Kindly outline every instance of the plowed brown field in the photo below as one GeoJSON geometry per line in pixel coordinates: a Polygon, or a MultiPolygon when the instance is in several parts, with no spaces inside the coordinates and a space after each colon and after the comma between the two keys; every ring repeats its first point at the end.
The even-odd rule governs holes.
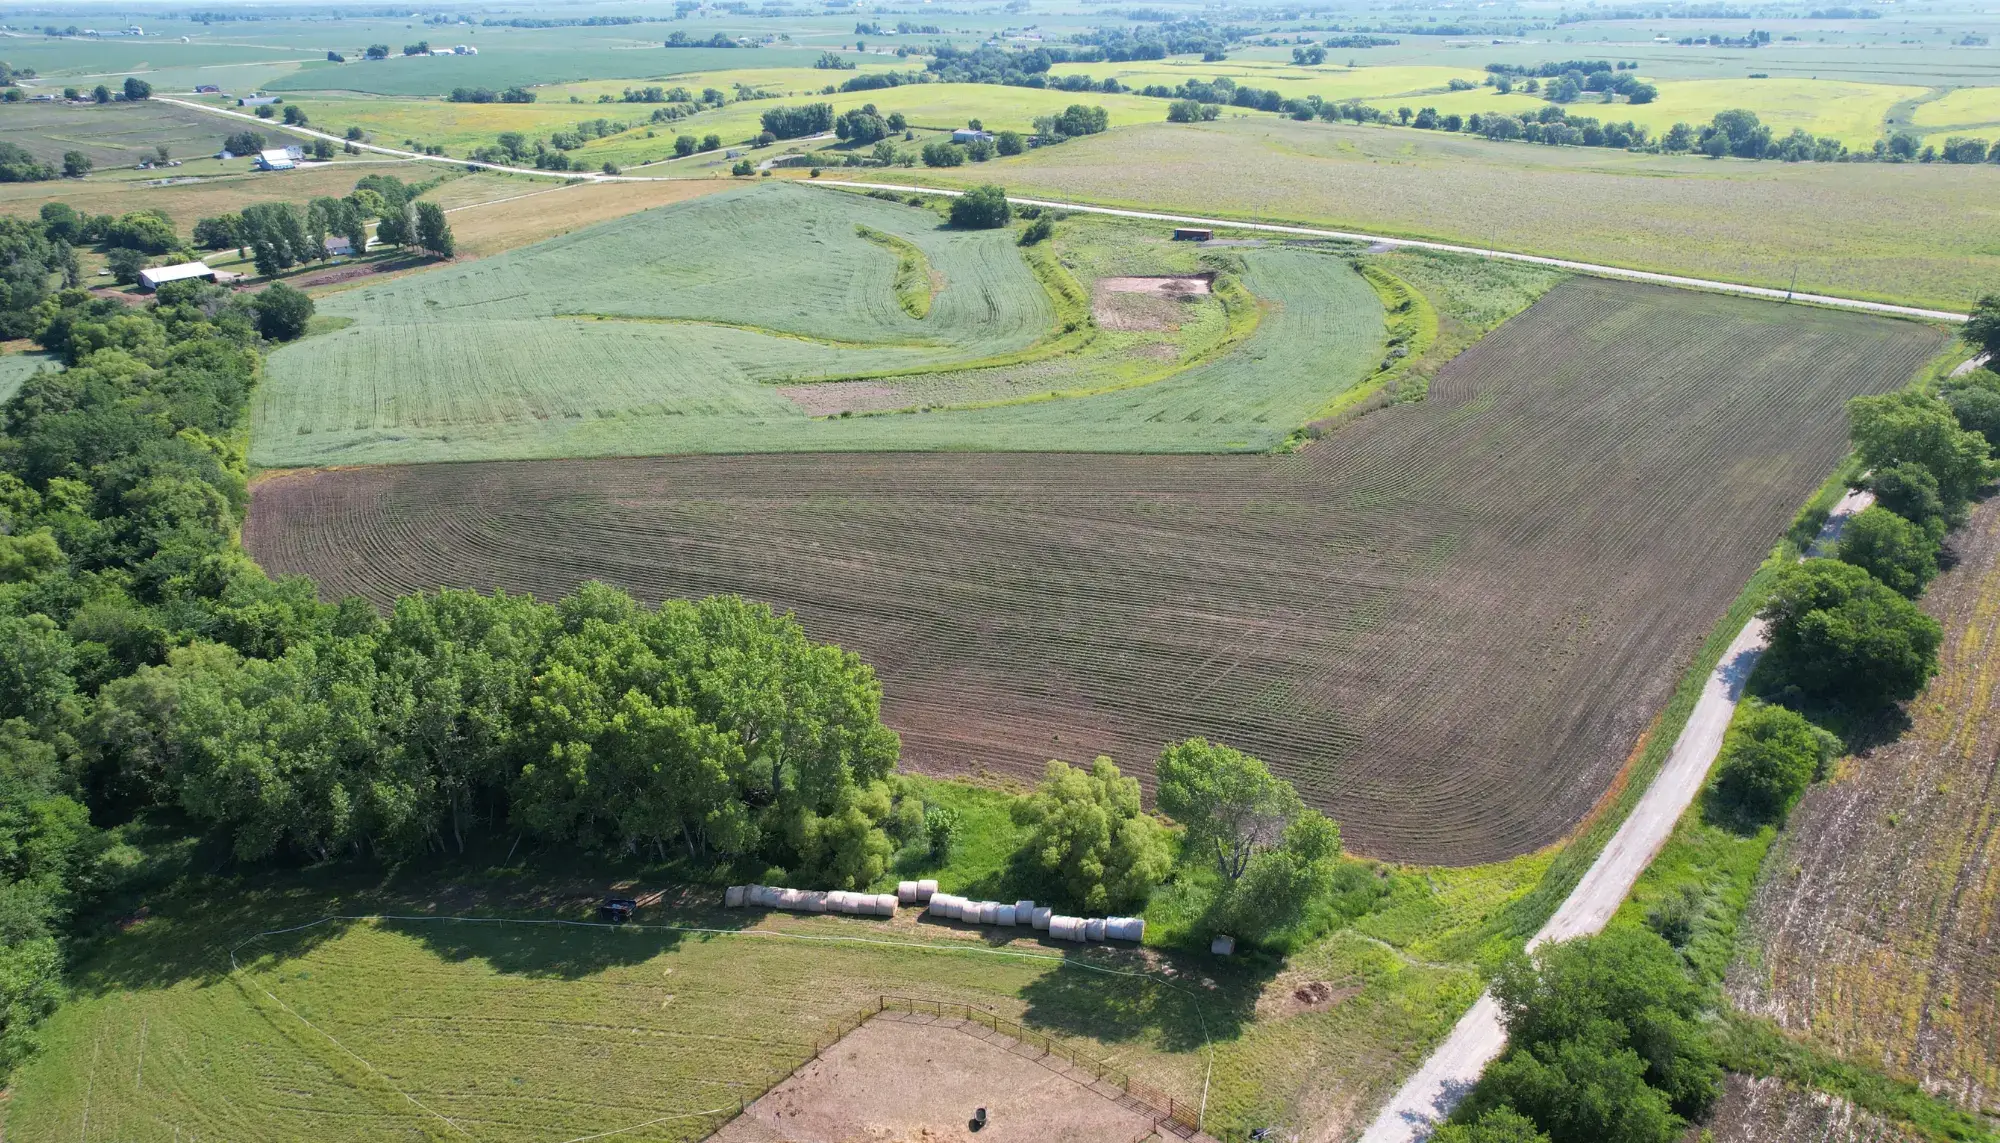
{"type": "Polygon", "coordinates": [[[735,591],[795,610],[815,636],[839,641],[876,665],[910,765],[941,772],[978,766],[1030,775],[1048,758],[1108,754],[1143,773],[1164,741],[1201,733],[1256,752],[1337,817],[1353,847],[1383,856],[1466,863],[1505,857],[1559,839],[1597,800],[1669,693],[1677,674],[1803,500],[1845,450],[1844,399],[1901,385],[1944,341],[1939,331],[1915,324],[1593,280],[1564,283],[1441,371],[1424,402],[1375,412],[1298,455],[1214,457],[968,454],[779,455],[431,465],[284,474],[258,484],[245,540],[268,570],[313,573],[326,591],[387,601],[399,592],[450,585],[556,594],[596,577],[648,598],[735,591]]]}
{"type": "Polygon", "coordinates": [[[1841,1053],[1912,1079],[1973,1109],[2000,1115],[2000,657],[2000,500],[1988,500],[1949,544],[1959,563],[1935,582],[1921,604],[1946,627],[1940,675],[1908,709],[1911,725],[1896,741],[1846,761],[1833,782],[1813,789],[1792,816],[1787,833],[1768,858],[1749,916],[1752,955],[1731,974],[1737,1003],[1841,1053]]]}

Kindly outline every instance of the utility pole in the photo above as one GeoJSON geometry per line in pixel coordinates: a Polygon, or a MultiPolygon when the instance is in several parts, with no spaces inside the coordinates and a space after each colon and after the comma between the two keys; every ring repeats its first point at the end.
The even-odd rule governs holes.
{"type": "Polygon", "coordinates": [[[1795,261],[1794,271],[1788,288],[1786,300],[1789,302],[1793,299],[1799,268],[1799,263],[1795,261]]]}

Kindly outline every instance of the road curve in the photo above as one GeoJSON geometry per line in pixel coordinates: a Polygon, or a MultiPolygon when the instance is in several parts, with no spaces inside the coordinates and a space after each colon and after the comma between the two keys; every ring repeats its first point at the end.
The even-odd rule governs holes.
{"type": "MultiPolygon", "coordinates": [[[[1201,226],[1350,240],[1381,245],[1454,253],[1554,267],[1582,273],[1742,295],[1935,320],[1963,322],[1966,314],[1827,295],[1804,293],[1738,283],[1653,272],[1487,248],[1363,233],[1142,211],[1011,196],[1010,203],[1139,219],[1191,224],[1201,226]]],[[[820,179],[818,185],[956,196],[964,192],[931,187],[820,179]]]]}
{"type": "MultiPolygon", "coordinates": [[[[1599,932],[1620,906],[1705,783],[1749,675],[1767,644],[1765,621],[1753,618],[1733,640],[1706,681],[1695,707],[1660,772],[1568,898],[1528,943],[1527,948],[1599,932]]],[[[1489,990],[1468,1010],[1445,1040],[1384,1107],[1363,1135],[1360,1143],[1412,1143],[1425,1138],[1475,1084],[1487,1064],[1501,1053],[1506,1042],[1497,1003],[1489,990]]],[[[1837,505],[1812,546],[1815,553],[1828,549],[1848,518],[1874,501],[1871,492],[1850,491],[1837,505]]]]}
{"type": "MultiPolygon", "coordinates": [[[[1742,295],[1942,321],[1963,322],[1966,314],[1676,275],[1479,247],[1345,231],[1131,210],[1077,203],[1009,196],[1011,203],[1138,219],[1366,242],[1373,244],[1447,252],[1548,266],[1582,273],[1742,295]]],[[[425,154],[354,141],[315,129],[261,119],[255,115],[155,94],[155,101],[372,152],[405,159],[565,181],[612,182],[671,181],[663,176],[612,175],[585,171],[552,171],[425,154]]],[[[816,185],[956,196],[964,192],[933,187],[822,179],[816,185]]]]}

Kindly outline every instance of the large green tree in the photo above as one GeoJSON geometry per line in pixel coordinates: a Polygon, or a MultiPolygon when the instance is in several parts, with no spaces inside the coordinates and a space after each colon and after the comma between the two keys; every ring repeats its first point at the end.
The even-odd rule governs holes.
{"type": "Polygon", "coordinates": [[[1968,501],[1987,480],[1989,473],[1989,448],[1983,436],[1963,429],[1949,406],[1939,398],[1911,389],[1888,394],[1855,398],[1849,402],[1850,434],[1858,454],[1869,468],[1879,471],[1903,463],[1917,464],[1931,473],[1948,508],[1968,501]]]}
{"type": "Polygon", "coordinates": [[[1209,855],[1221,875],[1232,881],[1242,876],[1255,852],[1275,846],[1292,820],[1303,810],[1303,805],[1291,784],[1271,774],[1267,766],[1260,760],[1228,746],[1197,738],[1170,745],[1161,755],[1156,768],[1159,810],[1184,826],[1183,851],[1209,855]]]}
{"type": "Polygon", "coordinates": [[[1759,669],[1781,687],[1793,687],[1809,700],[1839,702],[1867,708],[1915,697],[1935,672],[1943,632],[1936,621],[1864,569],[1838,560],[1808,559],[1781,571],[1761,615],[1770,623],[1770,646],[1759,669]]]}
{"type": "Polygon", "coordinates": [[[1938,541],[1921,526],[1883,507],[1873,505],[1854,515],[1843,528],[1837,551],[1839,560],[1865,569],[1886,585],[1908,598],[1916,598],[1938,573],[1938,541]]]}
{"type": "Polygon", "coordinates": [[[1737,714],[1723,742],[1713,789],[1723,806],[1754,824],[1782,820],[1839,748],[1838,739],[1789,709],[1750,701],[1737,714]]]}

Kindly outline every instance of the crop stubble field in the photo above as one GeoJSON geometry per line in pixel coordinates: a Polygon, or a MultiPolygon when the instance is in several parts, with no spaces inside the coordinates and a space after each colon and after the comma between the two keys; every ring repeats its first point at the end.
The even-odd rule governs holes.
{"type": "Polygon", "coordinates": [[[1834,780],[1809,792],[1768,860],[1747,921],[1747,957],[1732,973],[1731,990],[1738,1004],[1840,1053],[1906,1076],[1973,1109],[2000,1110],[2000,835],[1994,831],[2000,785],[2000,665],[1992,651],[2000,633],[2000,501],[1987,501],[1951,542],[1958,564],[1935,581],[1922,605],[1946,627],[1941,673],[1908,710],[1911,727],[1893,742],[1844,761],[1834,780]]]}
{"type": "Polygon", "coordinates": [[[762,456],[395,467],[275,475],[258,486],[245,541],[266,569],[313,573],[326,592],[374,598],[447,584],[553,595],[598,577],[649,598],[735,590],[796,611],[816,637],[835,639],[876,665],[909,762],[937,772],[986,767],[1030,776],[1046,758],[1110,754],[1142,775],[1163,741],[1200,733],[1256,752],[1341,820],[1356,849],[1383,856],[1467,864],[1511,855],[1557,840],[1595,801],[1656,711],[1681,666],[1798,505],[1845,449],[1844,398],[1897,386],[1942,345],[1942,333],[1921,325],[1592,280],[1571,280],[1444,368],[1425,402],[1373,413],[1296,456],[1195,458],[971,455],[762,456]]]}

